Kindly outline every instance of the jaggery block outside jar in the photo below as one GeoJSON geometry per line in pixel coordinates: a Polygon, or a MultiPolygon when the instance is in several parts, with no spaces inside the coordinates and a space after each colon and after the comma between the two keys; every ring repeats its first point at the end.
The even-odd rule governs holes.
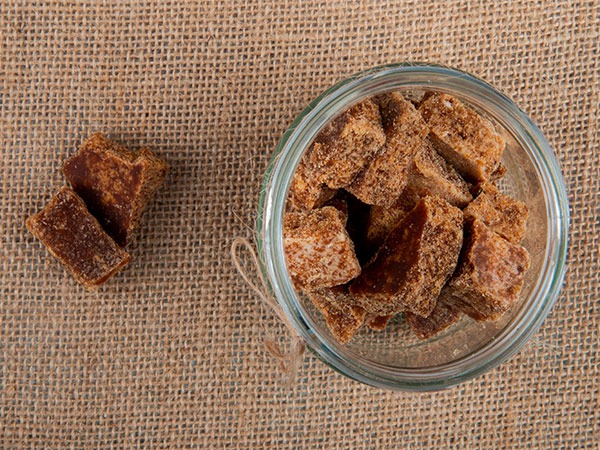
{"type": "Polygon", "coordinates": [[[457,306],[450,302],[446,302],[442,298],[438,298],[434,309],[428,317],[424,317],[408,312],[404,313],[406,320],[414,334],[419,338],[424,340],[433,337],[457,322],[461,316],[461,312],[457,306]]]}
{"type": "Polygon", "coordinates": [[[397,200],[389,207],[373,206],[370,208],[366,232],[366,239],[372,246],[379,247],[384,241],[387,236],[400,222],[417,204],[421,198],[416,191],[408,185],[397,200]]]}
{"type": "Polygon", "coordinates": [[[456,98],[444,93],[427,93],[419,106],[419,111],[427,123],[430,129],[429,136],[439,152],[462,176],[471,181],[479,181],[488,180],[497,171],[501,156],[505,147],[505,142],[501,135],[497,133],[492,123],[469,108],[456,98]]]}
{"type": "Polygon", "coordinates": [[[62,170],[74,191],[82,198],[90,211],[98,220],[107,232],[119,245],[124,246],[131,242],[140,224],[143,212],[153,196],[163,182],[167,172],[167,165],[146,148],[136,153],[130,151],[99,133],[95,133],[85,140],[78,151],[64,162],[62,170]]]}
{"type": "Polygon", "coordinates": [[[368,313],[379,315],[391,315],[405,310],[426,317],[431,313],[441,289],[454,270],[462,244],[463,224],[462,211],[439,197],[425,197],[417,205],[388,236],[372,261],[364,267],[361,274],[350,286],[350,291],[359,304],[365,308],[368,313]]]}
{"type": "Polygon", "coordinates": [[[465,219],[476,219],[480,220],[492,230],[512,243],[517,244],[523,240],[526,232],[526,223],[528,215],[528,209],[526,204],[507,195],[502,194],[493,184],[486,182],[482,182],[476,188],[479,193],[475,199],[464,210],[465,219]]]}
{"type": "Polygon", "coordinates": [[[443,198],[451,204],[460,208],[465,207],[472,199],[469,187],[465,181],[436,151],[428,140],[424,140],[420,149],[416,154],[408,172],[408,184],[422,197],[429,195],[436,195],[443,198]]]}
{"type": "Polygon", "coordinates": [[[445,294],[452,298],[456,298],[459,304],[463,303],[479,314],[477,315],[465,309],[465,313],[479,320],[498,320],[516,301],[523,286],[526,272],[530,265],[530,258],[526,249],[521,246],[510,242],[494,232],[480,220],[474,220],[467,223],[465,233],[465,243],[456,272],[448,282],[445,294]]]}
{"type": "Polygon", "coordinates": [[[283,240],[287,266],[289,273],[296,288],[300,290],[314,290],[344,284],[359,275],[361,269],[354,250],[354,245],[345,228],[345,217],[343,213],[331,206],[326,206],[306,213],[290,212],[285,214],[284,219],[283,240]]]}
{"type": "Polygon", "coordinates": [[[93,290],[106,281],[129,262],[130,258],[129,254],[122,250],[103,229],[97,220],[88,211],[85,204],[71,189],[65,187],[60,190],[40,212],[29,217],[26,222],[27,229],[45,245],[51,254],[88,290],[93,290]]]}
{"type": "Polygon", "coordinates": [[[362,326],[365,321],[366,313],[364,309],[354,303],[348,293],[347,286],[338,286],[331,288],[326,288],[304,293],[313,303],[325,317],[327,325],[331,332],[338,341],[342,343],[346,343],[350,341],[362,326]]]}
{"type": "Polygon", "coordinates": [[[305,156],[306,160],[306,176],[319,184],[324,184],[333,189],[337,189],[347,186],[381,149],[385,141],[385,135],[381,123],[381,117],[378,106],[369,98],[348,109],[328,123],[315,139],[305,156]]]}
{"type": "Polygon", "coordinates": [[[422,140],[428,133],[428,127],[414,106],[399,93],[393,92],[376,97],[376,101],[380,106],[382,114],[382,120],[386,137],[386,141],[382,151],[370,161],[366,167],[346,189],[364,203],[385,207],[390,207],[401,194],[408,181],[408,169],[418,149],[422,140]]]}

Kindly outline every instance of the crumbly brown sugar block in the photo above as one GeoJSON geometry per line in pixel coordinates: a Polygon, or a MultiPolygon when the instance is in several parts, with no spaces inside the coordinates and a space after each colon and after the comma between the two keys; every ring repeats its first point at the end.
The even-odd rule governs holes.
{"type": "Polygon", "coordinates": [[[28,218],[26,224],[29,231],[47,247],[51,254],[57,258],[61,264],[67,268],[79,283],[89,290],[93,290],[106,281],[129,262],[130,256],[117,245],[114,241],[103,229],[97,220],[90,214],[82,200],[70,189],[65,187],[60,190],[40,212],[28,218]]]}
{"type": "Polygon", "coordinates": [[[367,241],[377,248],[382,244],[387,236],[400,222],[417,204],[421,198],[416,191],[408,185],[397,200],[389,207],[373,206],[370,208],[366,234],[367,241]]]}
{"type": "Polygon", "coordinates": [[[462,243],[463,225],[462,211],[439,197],[425,197],[417,205],[388,236],[372,261],[364,267],[362,273],[350,286],[350,291],[359,304],[372,314],[381,315],[388,315],[407,310],[424,317],[428,316],[434,308],[436,299],[442,287],[455,268],[462,243]]]}
{"type": "Polygon", "coordinates": [[[376,100],[381,109],[386,141],[382,151],[370,161],[366,167],[346,189],[365,203],[384,207],[390,207],[402,192],[408,180],[407,172],[415,154],[420,146],[420,142],[428,134],[428,127],[414,106],[399,93],[394,92],[378,96],[376,100]]]}
{"type": "Polygon", "coordinates": [[[526,230],[526,223],[528,215],[528,208],[524,203],[502,193],[492,184],[487,182],[483,182],[478,185],[476,189],[479,193],[475,199],[465,208],[464,213],[466,219],[477,219],[482,221],[492,230],[509,241],[516,244],[520,243],[524,238],[526,230]]]}
{"type": "Polygon", "coordinates": [[[439,155],[428,140],[424,140],[420,149],[416,154],[408,172],[408,184],[422,197],[429,195],[436,195],[444,199],[453,205],[462,208],[466,206],[472,199],[469,187],[463,178],[439,155]]]}
{"type": "Polygon", "coordinates": [[[315,291],[306,292],[307,296],[320,311],[324,316],[329,329],[337,340],[342,343],[346,343],[350,341],[362,326],[365,321],[366,313],[364,309],[353,303],[352,299],[348,293],[347,286],[338,286],[331,288],[326,288],[315,291]]]}
{"type": "Polygon", "coordinates": [[[284,238],[284,248],[288,270],[296,288],[303,290],[312,290],[344,284],[359,275],[361,269],[354,250],[354,245],[345,228],[345,218],[343,213],[330,205],[304,213],[290,212],[285,214],[283,234],[284,238]]]}
{"type": "Polygon", "coordinates": [[[387,326],[394,316],[392,315],[388,315],[384,316],[367,316],[366,321],[367,326],[371,329],[375,331],[384,331],[387,326]]]}
{"type": "Polygon", "coordinates": [[[333,190],[347,186],[376,154],[380,151],[385,141],[385,135],[381,123],[381,117],[378,106],[371,99],[367,99],[351,107],[330,122],[318,135],[305,156],[308,174],[319,183],[323,183],[333,190]]]}
{"type": "Polygon", "coordinates": [[[429,136],[442,156],[464,177],[470,180],[488,180],[498,167],[505,145],[504,139],[495,130],[493,124],[479,115],[452,96],[442,93],[427,93],[419,106],[419,111],[427,123],[430,129],[429,136]]]}
{"type": "Polygon", "coordinates": [[[90,211],[119,245],[124,246],[131,241],[140,223],[143,211],[164,180],[167,172],[167,165],[145,148],[135,154],[107,138],[99,132],[90,136],[82,145],[79,150],[64,163],[62,170],[74,191],[82,198],[90,211]]]}
{"type": "Polygon", "coordinates": [[[476,220],[467,223],[465,233],[466,238],[465,243],[456,272],[447,284],[447,294],[472,308],[479,313],[479,320],[498,320],[517,300],[524,283],[525,274],[530,265],[530,258],[526,249],[519,245],[513,244],[488,228],[482,221],[476,220]]]}
{"type": "Polygon", "coordinates": [[[298,211],[309,210],[323,206],[328,201],[336,194],[336,190],[331,189],[324,184],[319,182],[316,177],[316,174],[312,173],[307,165],[306,158],[303,158],[300,162],[295,171],[292,180],[288,196],[288,206],[291,211],[297,210],[298,211]]]}
{"type": "Polygon", "coordinates": [[[419,338],[424,340],[433,337],[457,322],[461,316],[460,310],[453,304],[442,300],[439,297],[434,309],[428,317],[423,317],[409,312],[405,312],[405,317],[414,334],[419,338]]]}

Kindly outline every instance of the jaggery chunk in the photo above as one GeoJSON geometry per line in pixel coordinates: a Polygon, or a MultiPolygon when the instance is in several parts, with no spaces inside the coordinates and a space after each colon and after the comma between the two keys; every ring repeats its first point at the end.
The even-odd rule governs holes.
{"type": "Polygon", "coordinates": [[[346,343],[350,341],[365,322],[366,313],[363,308],[354,304],[349,294],[346,286],[335,286],[337,287],[321,289],[316,291],[305,292],[307,296],[325,317],[328,327],[336,339],[342,343],[346,343]]]}
{"type": "Polygon", "coordinates": [[[164,180],[168,166],[147,149],[143,149],[136,153],[131,152],[118,144],[108,139],[99,132],[90,136],[82,145],[79,150],[64,163],[62,170],[74,191],[83,199],[91,213],[95,216],[107,232],[119,245],[124,246],[131,241],[140,223],[143,211],[164,180]]]}
{"type": "Polygon", "coordinates": [[[505,145],[504,139],[495,130],[493,124],[479,115],[452,96],[442,93],[428,93],[424,98],[419,107],[420,112],[430,128],[429,136],[442,156],[464,177],[470,180],[489,180],[491,175],[497,170],[505,145]]]}
{"type": "Polygon", "coordinates": [[[414,208],[421,198],[416,191],[408,185],[397,200],[390,207],[386,208],[379,206],[373,206],[370,208],[366,234],[367,241],[373,246],[378,248],[384,241],[387,236],[413,208],[414,208]]]}
{"type": "Polygon", "coordinates": [[[291,212],[284,214],[284,250],[286,255],[287,265],[292,280],[297,289],[312,290],[344,284],[360,274],[360,266],[355,254],[353,243],[345,228],[345,218],[343,213],[330,205],[307,213],[291,212]]]}
{"type": "Polygon", "coordinates": [[[375,98],[381,107],[382,119],[386,137],[386,141],[381,153],[373,158],[367,166],[346,189],[365,203],[385,207],[390,207],[402,192],[408,181],[407,171],[417,150],[419,149],[421,140],[427,135],[429,129],[413,105],[397,92],[393,92],[375,98]]]}
{"type": "MultiPolygon", "coordinates": [[[[460,261],[455,273],[448,283],[446,294],[469,306],[479,314],[479,320],[497,320],[512,306],[517,299],[524,283],[525,274],[530,265],[530,258],[528,253],[522,246],[511,243],[490,229],[482,222],[477,219],[467,224],[465,232],[466,238],[460,261]]],[[[464,312],[476,318],[474,313],[464,312]]]]}
{"type": "Polygon", "coordinates": [[[436,195],[443,198],[451,204],[458,207],[463,208],[472,200],[472,196],[470,192],[467,184],[452,166],[451,166],[438,154],[429,141],[425,140],[422,144],[421,150],[417,152],[409,171],[408,183],[418,194],[423,197],[427,195],[436,195]]]}
{"type": "Polygon", "coordinates": [[[528,208],[524,203],[502,193],[493,185],[487,182],[482,182],[478,186],[479,195],[464,210],[465,218],[480,220],[492,230],[511,242],[517,244],[523,240],[526,230],[526,223],[528,215],[528,208]]]}
{"type": "Polygon", "coordinates": [[[461,311],[454,304],[443,301],[439,297],[435,307],[429,316],[426,318],[406,311],[405,316],[407,322],[416,336],[421,339],[428,339],[438,334],[452,325],[460,319],[461,311]]]}
{"type": "Polygon", "coordinates": [[[436,197],[426,197],[411,211],[389,235],[373,260],[363,268],[361,275],[351,284],[350,291],[359,304],[372,314],[387,315],[406,310],[425,317],[431,313],[441,289],[455,268],[462,243],[463,223],[462,211],[440,198],[436,197]]]}
{"type": "Polygon", "coordinates": [[[26,225],[30,232],[46,246],[50,252],[54,256],[69,270],[79,283],[89,290],[93,290],[106,281],[129,262],[130,256],[118,246],[108,234],[104,231],[99,223],[88,211],[85,204],[71,189],[65,187],[60,190],[40,212],[31,216],[26,220],[26,225]]]}
{"type": "Polygon", "coordinates": [[[367,316],[366,321],[367,326],[371,329],[375,331],[383,331],[394,316],[393,315],[379,316],[367,316]]]}
{"type": "Polygon", "coordinates": [[[288,203],[290,210],[309,210],[323,206],[329,200],[335,195],[336,191],[317,181],[316,174],[311,173],[310,169],[307,164],[305,156],[303,157],[296,169],[293,176],[289,192],[288,203]]]}
{"type": "Polygon", "coordinates": [[[379,152],[385,141],[385,135],[382,128],[379,108],[371,99],[367,99],[349,108],[325,126],[307,151],[306,158],[308,176],[319,183],[323,183],[333,190],[347,186],[367,164],[369,160],[379,152]]]}

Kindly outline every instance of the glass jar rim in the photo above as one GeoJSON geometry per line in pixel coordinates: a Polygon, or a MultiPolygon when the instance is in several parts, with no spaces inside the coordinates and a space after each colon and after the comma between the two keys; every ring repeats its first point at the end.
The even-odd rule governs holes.
{"type": "Polygon", "coordinates": [[[542,323],[558,297],[565,273],[568,242],[569,210],[566,190],[558,163],[550,146],[537,126],[506,96],[487,83],[461,70],[428,63],[405,62],[372,68],[349,77],[327,90],[310,103],[285,132],[279,142],[265,174],[260,196],[256,225],[257,247],[262,270],[271,290],[285,314],[312,351],[324,362],[342,374],[361,382],[386,389],[423,391],[441,389],[463,382],[491,369],[504,361],[520,349],[542,323]],[[460,92],[461,96],[502,118],[503,124],[511,134],[520,138],[521,144],[535,167],[543,190],[547,213],[548,231],[544,263],[527,307],[491,341],[481,348],[459,359],[440,365],[422,368],[399,368],[376,364],[363,365],[342,356],[311,328],[299,307],[299,300],[288,276],[283,249],[282,225],[286,199],[291,177],[305,150],[324,125],[349,106],[363,98],[392,90],[416,88],[423,89],[429,85],[432,89],[460,92]]]}

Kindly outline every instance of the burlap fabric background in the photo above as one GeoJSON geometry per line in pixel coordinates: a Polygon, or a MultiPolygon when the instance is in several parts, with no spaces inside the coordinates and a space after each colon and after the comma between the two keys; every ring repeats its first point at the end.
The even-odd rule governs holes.
{"type": "Polygon", "coordinates": [[[194,4],[183,1],[129,2],[27,2],[5,0],[0,3],[0,237],[0,448],[192,447],[217,448],[579,448],[596,448],[600,431],[599,376],[599,212],[600,3],[592,2],[423,2],[214,1],[194,4]],[[261,316],[283,334],[233,269],[228,250],[233,236],[249,236],[262,174],[279,137],[291,121],[313,97],[343,77],[372,66],[402,60],[432,61],[459,67],[484,78],[512,97],[539,125],[558,154],[568,186],[572,218],[569,270],[562,296],[530,346],[498,368],[470,382],[444,392],[421,394],[384,392],[343,378],[311,355],[307,356],[295,389],[280,389],[278,368],[262,348],[261,316]],[[59,167],[85,136],[100,129],[132,147],[149,146],[171,163],[169,180],[149,212],[137,246],[132,249],[133,263],[97,293],[89,294],[78,286],[24,229],[24,218],[39,209],[63,182],[59,167]]]}

